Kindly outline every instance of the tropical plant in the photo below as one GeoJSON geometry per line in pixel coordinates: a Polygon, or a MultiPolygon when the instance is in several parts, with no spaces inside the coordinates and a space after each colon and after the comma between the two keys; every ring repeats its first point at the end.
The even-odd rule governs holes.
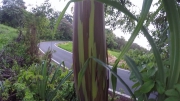
{"type": "Polygon", "coordinates": [[[42,76],[42,80],[41,78],[38,82],[37,80],[37,94],[39,95],[40,99],[46,100],[49,101],[55,100],[59,99],[60,101],[59,97],[60,98],[64,99],[63,98],[62,96],[57,97],[59,96],[57,95],[59,90],[63,88],[60,87],[64,85],[63,84],[67,78],[69,78],[73,72],[71,71],[61,71],[60,68],[62,68],[61,65],[64,66],[62,63],[63,63],[63,61],[60,65],[60,67],[56,67],[55,70],[56,71],[52,74],[51,72],[53,68],[53,66],[51,66],[49,67],[46,61],[39,67],[41,67],[38,72],[38,74],[42,76]]]}
{"type": "MultiPolygon", "coordinates": [[[[178,43],[180,43],[178,39],[180,31],[178,27],[180,25],[179,8],[179,4],[174,0],[168,1],[170,0],[166,0],[158,1],[162,4],[159,8],[164,7],[167,16],[167,22],[169,26],[170,35],[169,40],[170,38],[170,43],[168,47],[170,51],[169,55],[170,57],[170,67],[168,68],[164,66],[163,61],[157,47],[147,29],[143,24],[147,17],[149,10],[151,6],[152,0],[144,0],[141,13],[138,20],[124,5],[123,6],[120,2],[111,0],[96,0],[99,2],[112,6],[122,12],[129,17],[134,20],[138,22],[129,40],[123,49],[121,53],[115,63],[112,69],[110,68],[95,55],[89,54],[89,57],[93,56],[94,58],[88,58],[81,54],[91,51],[92,50],[87,48],[92,46],[90,45],[92,44],[86,45],[83,44],[83,41],[88,42],[94,42],[96,38],[91,38],[90,36],[92,36],[97,27],[92,27],[94,23],[93,24],[94,19],[95,21],[100,17],[96,17],[96,12],[101,13],[97,11],[99,10],[94,9],[94,2],[97,2],[92,0],[83,1],[76,3],[75,10],[75,15],[74,20],[78,25],[74,27],[80,28],[73,31],[78,34],[74,36],[79,40],[74,41],[74,48],[78,48],[79,46],[79,53],[74,49],[74,75],[75,73],[76,90],[79,95],[80,100],[84,100],[86,101],[90,100],[92,101],[96,101],[96,97],[100,99],[101,96],[95,96],[101,93],[107,94],[105,92],[101,91],[99,86],[98,91],[94,91],[94,89],[92,89],[91,95],[87,96],[86,93],[90,91],[86,88],[92,87],[96,87],[93,84],[100,81],[91,81],[92,84],[87,87],[87,84],[83,89],[83,85],[87,83],[90,84],[86,80],[91,80],[86,77],[87,73],[94,67],[93,65],[89,66],[90,64],[94,63],[93,60],[94,60],[105,67],[109,69],[112,74],[112,80],[113,90],[116,90],[116,85],[117,79],[121,81],[127,88],[135,101],[136,97],[140,100],[148,101],[149,96],[152,91],[157,91],[158,93],[156,101],[178,101],[179,97],[179,84],[180,62],[178,62],[180,57],[180,53],[178,52],[180,47],[178,43]],[[156,63],[157,69],[156,74],[154,79],[150,79],[146,80],[143,79],[141,74],[137,68],[135,62],[129,57],[125,55],[125,59],[129,65],[132,71],[135,75],[140,85],[140,86],[136,94],[134,95],[128,86],[124,82],[117,74],[117,67],[118,63],[128,50],[141,29],[144,35],[147,39],[152,48],[152,52],[153,52],[156,63]],[[91,22],[89,25],[89,32],[93,32],[89,36],[89,40],[84,38],[87,38],[82,36],[88,33],[83,32],[86,31],[84,24],[86,24],[83,19],[81,23],[81,16],[84,15],[80,13],[83,11],[80,7],[86,5],[86,2],[91,2],[89,4],[91,13],[88,15],[94,15],[89,17],[90,20],[86,20],[91,22]],[[78,68],[80,63],[83,68],[78,68]],[[156,86],[156,90],[153,90],[154,86],[156,86]],[[87,92],[83,95],[82,92],[87,92]],[[87,59],[86,63],[84,59],[87,59]]],[[[157,12],[156,12],[151,16],[150,21],[152,21],[155,16],[157,12]]],[[[77,0],[71,0],[67,5],[64,10],[65,11],[70,3],[77,0]]],[[[63,13],[58,20],[60,21],[63,15],[63,13]]],[[[148,20],[146,25],[150,25],[148,20]]],[[[99,76],[98,72],[96,70],[96,74],[99,76]]],[[[103,46],[98,46],[97,49],[103,46]]],[[[97,43],[92,45],[98,45],[97,43]]],[[[91,75],[95,77],[95,74],[91,75]]],[[[98,38],[98,34],[96,34],[98,38]]],[[[103,100],[106,101],[106,99],[103,100]]],[[[104,74],[102,77],[103,78],[104,74]]]]}
{"type": "Polygon", "coordinates": [[[42,100],[49,101],[57,101],[55,100],[62,101],[77,101],[77,99],[74,88],[74,84],[72,81],[72,75],[70,75],[74,72],[64,69],[63,70],[64,66],[63,62],[59,65],[52,65],[47,63],[49,62],[45,61],[41,64],[33,64],[25,69],[19,67],[14,65],[13,70],[14,71],[16,71],[17,75],[14,77],[5,80],[0,82],[0,99],[2,99],[4,101],[8,101],[13,99],[13,101],[21,100],[30,101],[38,101],[42,100]],[[17,67],[20,70],[18,71],[17,72],[17,67]]]}

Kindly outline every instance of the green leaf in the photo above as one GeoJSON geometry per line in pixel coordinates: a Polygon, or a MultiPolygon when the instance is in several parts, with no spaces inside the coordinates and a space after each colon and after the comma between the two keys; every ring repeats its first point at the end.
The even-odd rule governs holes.
{"type": "Polygon", "coordinates": [[[42,62],[41,69],[41,74],[43,77],[43,78],[39,83],[39,87],[38,88],[39,90],[38,91],[40,95],[41,98],[44,99],[45,99],[46,94],[45,90],[46,92],[47,82],[49,74],[48,76],[48,72],[47,68],[48,70],[47,66],[47,62],[46,60],[43,64],[42,62]]]}
{"type": "Polygon", "coordinates": [[[124,58],[129,67],[131,68],[132,72],[133,72],[140,83],[141,84],[143,84],[142,78],[141,74],[136,66],[135,62],[129,57],[126,55],[125,54],[124,58]]]}
{"type": "Polygon", "coordinates": [[[134,95],[137,97],[139,97],[143,94],[138,90],[137,89],[134,93],[134,95]]]}
{"type": "Polygon", "coordinates": [[[132,86],[132,89],[136,88],[140,86],[140,84],[141,83],[137,82],[132,86]]]}
{"type": "MultiPolygon", "coordinates": [[[[153,52],[157,63],[158,69],[159,70],[161,71],[158,71],[158,75],[161,81],[161,82],[165,83],[164,73],[164,69],[160,54],[157,47],[156,46],[153,40],[153,39],[150,34],[149,34],[147,29],[143,26],[141,30],[143,31],[143,33],[149,42],[152,48],[152,50],[153,52]]],[[[108,5],[110,5],[114,7],[120,11],[127,15],[131,18],[137,21],[139,20],[125,7],[126,6],[120,5],[117,1],[111,0],[97,0],[100,2],[104,3],[108,5]]],[[[151,2],[151,0],[145,0],[150,2],[151,2]]],[[[125,55],[123,54],[125,53],[121,54],[121,55],[125,55]]],[[[152,3],[149,3],[149,4],[150,5],[152,3]]]]}
{"type": "Polygon", "coordinates": [[[64,83],[73,73],[73,71],[69,71],[69,72],[60,82],[56,88],[56,89],[46,95],[49,97],[47,97],[47,101],[52,101],[52,100],[55,96],[57,92],[58,88],[59,90],[62,85],[63,83],[64,85],[64,83]]]}
{"type": "Polygon", "coordinates": [[[165,92],[165,88],[162,84],[161,82],[157,81],[156,82],[156,88],[159,94],[163,94],[165,92]]]}
{"type": "Polygon", "coordinates": [[[131,71],[129,79],[134,82],[138,81],[137,80],[137,78],[136,78],[134,73],[132,72],[131,71]]]}
{"type": "Polygon", "coordinates": [[[165,101],[179,101],[179,98],[175,97],[169,97],[164,100],[165,101]]]}
{"type": "Polygon", "coordinates": [[[151,91],[154,86],[155,82],[151,80],[150,80],[146,82],[140,87],[139,91],[144,94],[145,93],[147,93],[151,91]]]}
{"type": "Polygon", "coordinates": [[[88,64],[91,58],[89,58],[89,60],[88,58],[84,64],[83,64],[82,68],[78,74],[78,89],[80,89],[81,83],[84,76],[86,70],[88,66],[88,64]]]}
{"type": "Polygon", "coordinates": [[[180,84],[176,84],[175,86],[174,84],[174,88],[179,92],[180,95],[180,84]]]}
{"type": "Polygon", "coordinates": [[[154,63],[150,61],[147,65],[148,69],[152,68],[155,64],[154,63]]]}
{"type": "Polygon", "coordinates": [[[178,97],[179,99],[180,96],[178,92],[174,89],[170,89],[166,91],[165,94],[170,97],[178,97]]]}
{"type": "Polygon", "coordinates": [[[180,23],[180,17],[179,10],[179,6],[176,0],[162,0],[164,6],[164,10],[165,9],[168,22],[168,23],[170,30],[170,68],[171,66],[170,70],[170,74],[168,78],[168,83],[167,85],[168,89],[174,88],[173,87],[174,85],[178,83],[179,76],[180,72],[180,64],[179,59],[180,61],[180,51],[179,53],[180,47],[180,43],[179,45],[180,41],[179,39],[180,37],[180,27],[179,29],[180,23]]]}
{"type": "Polygon", "coordinates": [[[150,80],[151,80],[148,75],[147,72],[142,72],[141,74],[143,78],[143,81],[146,82],[150,80]]]}
{"type": "Polygon", "coordinates": [[[158,13],[163,7],[162,2],[161,4],[157,9],[150,17],[150,18],[146,24],[146,26],[149,26],[150,22],[153,21],[153,20],[158,13]]]}
{"type": "Polygon", "coordinates": [[[56,68],[56,69],[50,82],[50,84],[54,82],[57,76],[59,68],[56,68]]]}
{"type": "MultiPolygon", "coordinates": [[[[57,75],[59,72],[59,68],[57,67],[50,82],[51,83],[53,83],[57,77],[57,75]]],[[[65,68],[65,64],[63,60],[59,65],[61,69],[62,68],[65,68]]]]}
{"type": "Polygon", "coordinates": [[[155,67],[153,67],[147,71],[148,76],[150,77],[154,76],[157,70],[157,68],[155,67]]]}

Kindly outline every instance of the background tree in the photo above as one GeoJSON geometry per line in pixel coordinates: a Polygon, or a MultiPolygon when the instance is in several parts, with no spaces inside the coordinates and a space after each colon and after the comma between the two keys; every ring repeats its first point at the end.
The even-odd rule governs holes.
{"type": "Polygon", "coordinates": [[[52,31],[60,13],[61,12],[55,11],[54,11],[49,2],[49,0],[46,0],[43,4],[32,9],[32,13],[35,15],[36,19],[36,23],[38,23],[39,27],[40,39],[45,40],[72,40],[72,16],[71,16],[67,14],[66,15],[59,25],[58,29],[55,34],[54,36],[52,32],[52,31]]]}
{"type": "MultiPolygon", "coordinates": [[[[115,30],[116,28],[120,28],[124,33],[129,32],[130,32],[134,29],[135,25],[135,21],[131,18],[129,17],[125,14],[120,11],[112,6],[108,5],[105,4],[105,23],[106,21],[105,25],[111,27],[109,28],[115,30]]],[[[129,11],[130,9],[132,13],[135,14],[135,10],[134,12],[133,7],[135,7],[134,3],[133,5],[129,0],[117,0],[117,2],[123,5],[129,9],[129,11]]]]}
{"type": "Polygon", "coordinates": [[[127,43],[124,37],[121,36],[120,38],[118,37],[115,38],[115,41],[117,44],[118,45],[114,48],[118,50],[119,49],[120,51],[123,47],[123,45],[124,47],[126,43],[127,43]]]}
{"type": "MultiPolygon", "coordinates": [[[[111,50],[118,51],[118,52],[124,47],[127,42],[124,37],[120,36],[122,37],[118,37],[111,31],[113,30],[105,29],[106,41],[107,48],[111,50]]],[[[147,49],[144,48],[135,43],[132,43],[131,47],[129,48],[132,49],[138,49],[140,51],[147,52],[147,49]]]]}
{"type": "Polygon", "coordinates": [[[64,15],[65,17],[68,21],[69,22],[72,24],[73,20],[73,16],[70,15],[70,14],[66,14],[64,15]]]}
{"type": "Polygon", "coordinates": [[[73,33],[72,35],[73,31],[73,27],[71,23],[65,18],[63,19],[62,19],[60,24],[59,24],[57,32],[55,34],[55,38],[58,40],[68,40],[72,41],[72,37],[73,33]]]}
{"type": "Polygon", "coordinates": [[[107,29],[105,30],[106,40],[107,48],[111,49],[115,49],[117,46],[117,44],[115,40],[116,38],[115,34],[113,34],[113,32],[111,30],[107,29]]]}
{"type": "Polygon", "coordinates": [[[2,3],[3,3],[2,8],[0,12],[1,12],[0,22],[9,26],[14,27],[23,27],[24,17],[24,13],[26,8],[25,3],[23,0],[3,0],[2,3]]]}

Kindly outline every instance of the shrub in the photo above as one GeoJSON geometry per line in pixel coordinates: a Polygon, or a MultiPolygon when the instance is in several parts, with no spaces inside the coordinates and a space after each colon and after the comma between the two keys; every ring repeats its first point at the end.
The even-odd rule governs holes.
{"type": "MultiPolygon", "coordinates": [[[[26,101],[38,101],[42,100],[49,101],[55,100],[62,101],[77,101],[77,100],[74,88],[74,84],[71,77],[72,71],[67,71],[69,70],[64,69],[60,66],[56,65],[50,65],[48,66],[46,61],[45,61],[41,64],[33,64],[26,69],[23,69],[21,68],[17,76],[16,76],[11,79],[10,79],[3,81],[4,86],[2,90],[2,87],[0,87],[1,88],[0,91],[2,91],[0,94],[0,99],[7,100],[13,99],[13,101],[23,100],[26,101]]],[[[13,71],[15,71],[14,69],[13,67],[13,71]]]]}

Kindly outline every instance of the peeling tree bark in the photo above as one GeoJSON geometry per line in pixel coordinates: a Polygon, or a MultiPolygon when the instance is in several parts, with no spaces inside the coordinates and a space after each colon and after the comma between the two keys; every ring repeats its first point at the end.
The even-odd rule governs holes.
{"type": "Polygon", "coordinates": [[[83,78],[82,83],[80,87],[80,89],[78,89],[78,74],[83,65],[88,58],[92,57],[92,56],[97,58],[106,63],[106,50],[104,29],[104,7],[102,3],[97,2],[93,0],[84,0],[81,2],[76,2],[75,4],[74,11],[73,34],[74,35],[73,40],[73,62],[74,78],[76,90],[77,93],[80,101],[108,101],[108,88],[109,84],[108,80],[107,70],[92,60],[90,61],[87,69],[83,78]]]}

